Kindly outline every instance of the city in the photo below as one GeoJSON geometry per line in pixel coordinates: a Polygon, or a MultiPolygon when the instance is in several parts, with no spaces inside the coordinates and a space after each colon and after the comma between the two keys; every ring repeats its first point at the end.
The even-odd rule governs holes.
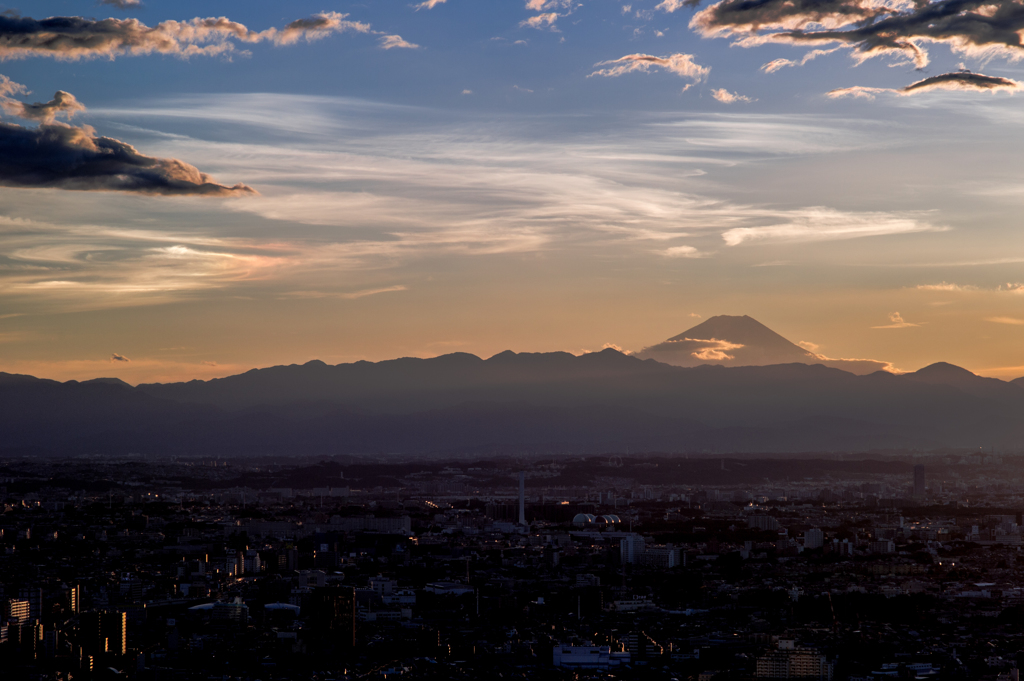
{"type": "Polygon", "coordinates": [[[1018,455],[981,452],[889,453],[778,458],[631,455],[578,458],[381,461],[378,457],[313,460],[120,459],[6,460],[0,468],[4,624],[0,630],[2,665],[18,678],[245,679],[473,678],[834,679],[928,678],[1016,679],[1024,601],[1020,585],[1024,462],[1018,455]]]}

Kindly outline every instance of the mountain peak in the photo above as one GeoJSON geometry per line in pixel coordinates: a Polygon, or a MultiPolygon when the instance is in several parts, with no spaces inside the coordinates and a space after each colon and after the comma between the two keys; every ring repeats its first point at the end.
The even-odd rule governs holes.
{"type": "Polygon", "coordinates": [[[704,364],[720,364],[726,366],[759,366],[781,364],[820,364],[858,374],[867,374],[886,369],[888,364],[873,360],[853,360],[831,359],[811,352],[793,343],[749,315],[717,315],[661,343],[643,349],[635,356],[678,366],[689,367],[704,364]]]}
{"type": "Polygon", "coordinates": [[[919,378],[965,378],[972,377],[977,378],[977,375],[961,367],[945,362],[936,362],[910,374],[919,378]]]}

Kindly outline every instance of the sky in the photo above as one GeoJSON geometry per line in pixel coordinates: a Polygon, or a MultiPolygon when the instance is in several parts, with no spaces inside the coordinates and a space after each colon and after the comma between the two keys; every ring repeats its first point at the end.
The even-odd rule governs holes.
{"type": "Polygon", "coordinates": [[[0,11],[0,370],[62,380],[115,376],[132,383],[213,378],[259,367],[319,360],[332,363],[463,352],[641,350],[719,314],[750,315],[787,338],[829,357],[879,360],[907,372],[941,360],[999,379],[1024,376],[1024,168],[1023,3],[957,0],[729,0],[695,3],[672,0],[457,0],[336,2],[35,0],[0,11]]]}

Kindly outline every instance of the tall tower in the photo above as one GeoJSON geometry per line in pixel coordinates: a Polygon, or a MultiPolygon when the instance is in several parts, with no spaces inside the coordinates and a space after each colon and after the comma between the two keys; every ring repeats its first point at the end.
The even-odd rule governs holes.
{"type": "Polygon", "coordinates": [[[914,476],[913,493],[913,497],[916,499],[923,499],[925,496],[925,466],[920,464],[914,466],[913,472],[914,476]]]}
{"type": "Polygon", "coordinates": [[[519,472],[519,524],[526,527],[525,506],[525,472],[519,472]]]}

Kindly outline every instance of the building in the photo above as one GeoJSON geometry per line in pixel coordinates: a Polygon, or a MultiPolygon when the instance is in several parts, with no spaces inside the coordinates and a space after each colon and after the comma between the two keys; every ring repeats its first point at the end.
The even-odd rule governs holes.
{"type": "Polygon", "coordinates": [[[813,528],[804,532],[804,549],[813,549],[822,548],[824,541],[824,533],[819,528],[813,528]]]}
{"type": "Polygon", "coordinates": [[[620,555],[622,563],[631,564],[638,562],[640,556],[644,551],[645,546],[643,537],[635,533],[631,533],[620,541],[620,555]]]}
{"type": "Polygon", "coordinates": [[[796,647],[793,641],[779,641],[779,649],[771,651],[757,658],[756,665],[755,678],[784,679],[818,679],[822,681],[831,681],[833,668],[825,656],[813,649],[796,647]]]}
{"type": "Polygon", "coordinates": [[[611,652],[610,646],[568,646],[556,645],[553,649],[553,665],[557,667],[584,669],[600,669],[618,666],[622,664],[629,664],[631,656],[629,652],[611,652]]]}
{"type": "Polygon", "coordinates": [[[669,569],[681,565],[680,554],[680,549],[676,548],[671,545],[655,545],[653,546],[645,546],[643,552],[639,554],[635,562],[646,566],[669,569]]]}
{"type": "Polygon", "coordinates": [[[761,515],[750,516],[747,521],[748,527],[758,529],[764,531],[776,531],[779,529],[779,525],[777,521],[774,517],[761,515]]]}
{"type": "Polygon", "coordinates": [[[925,467],[924,465],[919,464],[914,466],[913,473],[913,499],[923,499],[926,494],[925,467]]]}
{"type": "Polygon", "coordinates": [[[525,513],[525,472],[519,472],[519,517],[518,521],[519,525],[523,526],[527,525],[525,513]]]}
{"type": "Polygon", "coordinates": [[[111,653],[117,655],[124,655],[127,651],[127,613],[118,611],[109,612],[90,612],[82,614],[80,621],[79,634],[79,644],[85,653],[95,656],[105,653],[111,653]]]}
{"type": "Polygon", "coordinates": [[[6,604],[4,610],[4,621],[21,624],[29,621],[30,617],[30,604],[28,600],[16,599],[9,599],[6,604]]]}
{"type": "Polygon", "coordinates": [[[240,597],[236,597],[233,602],[219,602],[214,604],[212,609],[211,618],[213,621],[239,627],[245,627],[248,623],[248,608],[242,601],[240,597]]]}
{"type": "Polygon", "coordinates": [[[355,646],[356,601],[354,590],[349,587],[316,587],[309,597],[309,622],[316,635],[346,648],[355,646]]]}

